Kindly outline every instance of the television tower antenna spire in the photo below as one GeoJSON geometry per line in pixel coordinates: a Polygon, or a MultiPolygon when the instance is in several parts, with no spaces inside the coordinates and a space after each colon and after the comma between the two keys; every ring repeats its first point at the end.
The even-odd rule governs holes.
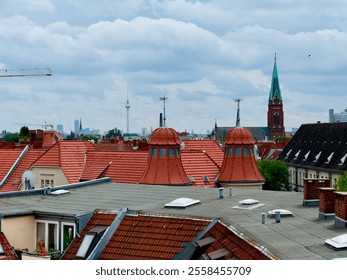
{"type": "Polygon", "coordinates": [[[237,106],[237,110],[236,123],[236,127],[240,127],[240,106],[239,106],[242,99],[238,98],[233,100],[238,103],[237,106]]]}
{"type": "Polygon", "coordinates": [[[166,124],[166,118],[165,109],[166,111],[165,103],[168,98],[169,97],[163,96],[165,97],[160,97],[160,100],[163,101],[163,125],[165,128],[166,124]]]}
{"type": "Polygon", "coordinates": [[[127,111],[127,134],[129,134],[129,113],[130,105],[128,95],[128,88],[127,90],[127,98],[125,107],[127,111]]]}

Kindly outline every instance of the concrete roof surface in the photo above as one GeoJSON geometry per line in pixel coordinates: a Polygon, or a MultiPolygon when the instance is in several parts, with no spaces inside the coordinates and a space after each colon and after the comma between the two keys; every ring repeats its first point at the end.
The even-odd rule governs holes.
{"type": "Polygon", "coordinates": [[[0,216],[36,213],[54,213],[73,216],[97,209],[114,210],[125,208],[161,215],[172,215],[181,217],[214,218],[220,218],[232,227],[249,238],[262,245],[282,259],[303,260],[321,260],[347,257],[347,250],[336,251],[325,246],[325,240],[330,239],[347,232],[347,229],[338,229],[334,227],[334,220],[318,220],[318,207],[309,207],[303,206],[303,193],[295,192],[281,192],[234,188],[232,190],[232,196],[229,196],[229,189],[224,189],[224,198],[220,198],[218,188],[196,188],[189,186],[170,186],[114,183],[108,182],[96,184],[89,183],[85,186],[70,188],[70,193],[56,196],[39,194],[31,195],[0,195],[0,216]],[[182,209],[164,207],[165,204],[182,197],[200,200],[201,203],[182,209]],[[276,223],[275,219],[268,217],[267,212],[276,209],[284,209],[289,210],[293,213],[293,217],[282,217],[280,222],[276,223]],[[254,199],[259,201],[258,207],[254,205],[240,205],[238,202],[245,199],[254,199]],[[262,224],[262,213],[266,213],[265,224],[262,224]]]}

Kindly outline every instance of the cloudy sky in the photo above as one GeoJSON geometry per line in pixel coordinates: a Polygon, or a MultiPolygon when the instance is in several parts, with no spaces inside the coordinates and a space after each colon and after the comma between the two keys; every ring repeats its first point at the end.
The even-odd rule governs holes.
{"type": "Polygon", "coordinates": [[[253,1],[239,0],[228,1],[224,0],[82,0],[1,0],[0,5],[0,69],[14,69],[50,67],[53,73],[52,77],[2,77],[0,84],[1,107],[0,130],[19,131],[22,124],[28,124],[30,129],[38,129],[40,124],[64,125],[65,131],[73,130],[74,120],[81,118],[83,126],[103,132],[116,127],[126,132],[126,100],[128,95],[130,103],[130,132],[140,132],[142,128],[153,129],[159,126],[159,115],[163,110],[163,103],[159,98],[166,96],[166,125],[180,131],[204,133],[213,128],[215,120],[219,126],[235,126],[237,104],[233,100],[241,97],[241,126],[267,126],[267,105],[275,52],[284,106],[286,131],[290,131],[301,124],[319,121],[327,122],[329,108],[341,113],[347,106],[347,0],[322,1],[266,0],[253,1]]]}

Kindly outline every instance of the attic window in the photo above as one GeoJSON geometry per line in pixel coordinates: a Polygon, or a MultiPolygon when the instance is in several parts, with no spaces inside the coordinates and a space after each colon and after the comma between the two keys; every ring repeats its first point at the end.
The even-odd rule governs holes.
{"type": "Polygon", "coordinates": [[[290,149],[288,153],[287,153],[285,158],[287,159],[292,151],[292,149],[290,149]]]}
{"type": "Polygon", "coordinates": [[[220,259],[226,256],[231,252],[225,248],[223,248],[218,250],[217,250],[208,254],[208,256],[211,260],[215,260],[220,259]]]}
{"type": "Polygon", "coordinates": [[[314,160],[314,162],[317,162],[320,157],[321,153],[321,150],[316,156],[314,160]]]}
{"type": "Polygon", "coordinates": [[[329,164],[333,156],[334,152],[332,152],[327,159],[328,160],[324,163],[329,164]]]}
{"type": "Polygon", "coordinates": [[[310,153],[310,151],[308,151],[305,155],[303,161],[306,161],[310,153]]]}
{"type": "Polygon", "coordinates": [[[195,180],[193,176],[189,176],[188,179],[189,177],[190,182],[195,183],[195,180]]]}
{"type": "Polygon", "coordinates": [[[201,203],[200,202],[200,200],[193,199],[189,198],[179,198],[177,199],[172,201],[166,204],[165,203],[165,208],[180,208],[184,209],[184,208],[197,204],[201,203]]]}
{"type": "Polygon", "coordinates": [[[210,181],[208,177],[209,176],[202,176],[202,178],[205,183],[210,181]]]}
{"type": "Polygon", "coordinates": [[[0,245],[0,255],[4,255],[5,253],[4,249],[3,248],[1,242],[0,245]]]}
{"type": "Polygon", "coordinates": [[[340,163],[339,164],[339,165],[343,165],[344,164],[347,157],[347,152],[341,159],[340,163]]]}
{"type": "Polygon", "coordinates": [[[301,151],[300,149],[296,154],[295,153],[294,160],[296,160],[297,159],[301,151]]]}
{"type": "Polygon", "coordinates": [[[97,225],[92,229],[88,232],[86,234],[75,256],[76,259],[86,259],[92,251],[97,243],[103,235],[105,231],[107,228],[107,226],[101,226],[97,225]]]}
{"type": "Polygon", "coordinates": [[[328,239],[325,241],[325,245],[333,249],[338,250],[347,249],[347,234],[344,234],[337,236],[331,239],[328,239]]]}

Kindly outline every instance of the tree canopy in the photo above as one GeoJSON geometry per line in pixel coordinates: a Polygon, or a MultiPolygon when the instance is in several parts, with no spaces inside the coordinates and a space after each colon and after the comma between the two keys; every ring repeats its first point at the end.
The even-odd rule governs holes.
{"type": "Polygon", "coordinates": [[[347,191],[347,171],[346,171],[341,175],[340,175],[338,179],[336,185],[335,183],[334,187],[337,191],[341,191],[343,192],[347,191]]]}
{"type": "Polygon", "coordinates": [[[287,191],[291,190],[289,180],[290,174],[287,166],[284,162],[277,160],[259,160],[257,162],[258,168],[260,172],[265,179],[265,183],[263,187],[264,190],[287,191]]]}

